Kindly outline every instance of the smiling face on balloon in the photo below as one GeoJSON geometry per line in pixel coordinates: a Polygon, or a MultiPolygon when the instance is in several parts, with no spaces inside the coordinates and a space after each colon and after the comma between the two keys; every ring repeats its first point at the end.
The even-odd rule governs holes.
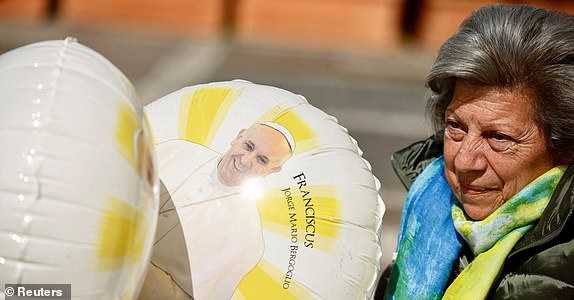
{"type": "Polygon", "coordinates": [[[224,184],[230,186],[237,186],[252,178],[260,177],[264,177],[272,173],[279,172],[286,161],[291,155],[292,151],[290,144],[285,135],[278,130],[268,125],[257,123],[247,129],[242,129],[237,136],[231,143],[231,147],[222,157],[217,167],[217,172],[219,180],[224,184]]]}

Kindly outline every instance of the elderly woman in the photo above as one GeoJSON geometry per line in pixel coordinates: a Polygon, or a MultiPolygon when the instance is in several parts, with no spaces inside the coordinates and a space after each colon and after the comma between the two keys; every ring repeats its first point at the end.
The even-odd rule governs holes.
{"type": "Polygon", "coordinates": [[[523,5],[496,5],[480,8],[462,23],[458,31],[443,44],[427,79],[429,91],[427,108],[432,118],[435,134],[432,138],[412,145],[393,155],[393,166],[409,190],[403,210],[396,257],[389,277],[381,280],[376,297],[402,299],[485,299],[574,299],[574,166],[573,162],[574,140],[574,16],[554,11],[523,5]]]}

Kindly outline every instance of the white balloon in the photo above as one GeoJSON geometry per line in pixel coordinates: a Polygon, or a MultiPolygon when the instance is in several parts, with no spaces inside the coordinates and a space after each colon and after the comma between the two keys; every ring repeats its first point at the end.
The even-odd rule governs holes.
{"type": "MultiPolygon", "coordinates": [[[[373,175],[369,163],[362,158],[356,142],[335,119],[309,104],[305,98],[282,89],[240,81],[230,81],[191,86],[171,93],[147,105],[144,109],[153,131],[160,167],[160,179],[168,181],[177,178],[195,181],[194,170],[182,168],[166,168],[162,171],[161,163],[176,166],[194,158],[171,154],[184,153],[185,145],[193,143],[206,147],[217,153],[224,153],[241,129],[258,122],[271,121],[281,124],[293,134],[296,143],[295,152],[279,172],[266,177],[268,186],[257,201],[264,243],[264,251],[258,263],[242,278],[233,295],[233,299],[369,299],[373,296],[380,267],[382,250],[380,240],[384,204],[379,195],[380,183],[373,175]],[[162,157],[159,146],[171,145],[162,157]]],[[[223,233],[223,229],[206,228],[201,230],[192,230],[195,236],[186,236],[187,246],[193,248],[194,243],[223,233]]],[[[225,231],[240,232],[246,228],[245,218],[239,218],[243,212],[234,206],[236,222],[230,221],[225,231]]],[[[185,203],[185,197],[179,189],[171,195],[185,228],[185,213],[191,212],[177,203],[185,203]]],[[[216,277],[223,274],[194,274],[194,264],[191,258],[190,263],[194,293],[201,289],[194,280],[195,275],[216,277]]],[[[225,255],[232,255],[238,264],[246,260],[246,253],[226,251],[225,255]]],[[[228,241],[230,245],[250,242],[240,234],[228,241]]],[[[213,253],[220,253],[222,249],[213,249],[213,253]]],[[[194,219],[187,219],[188,224],[193,224],[194,219]]],[[[221,205],[230,200],[221,200],[221,205]]]]}
{"type": "Polygon", "coordinates": [[[71,284],[72,299],[126,299],[136,296],[149,257],[157,218],[158,185],[153,144],[143,117],[142,104],[129,80],[113,65],[101,55],[71,38],[58,41],[45,41],[18,48],[0,55],[0,167],[0,286],[7,284],[71,284]]]}

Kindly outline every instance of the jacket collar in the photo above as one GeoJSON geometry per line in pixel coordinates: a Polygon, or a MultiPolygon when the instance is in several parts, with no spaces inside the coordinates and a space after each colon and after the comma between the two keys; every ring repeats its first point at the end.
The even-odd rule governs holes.
{"type": "Polygon", "coordinates": [[[509,258],[515,254],[548,242],[557,237],[564,230],[567,223],[574,213],[574,164],[570,164],[556,188],[548,205],[535,227],[531,230],[517,243],[509,257],[509,258]]]}

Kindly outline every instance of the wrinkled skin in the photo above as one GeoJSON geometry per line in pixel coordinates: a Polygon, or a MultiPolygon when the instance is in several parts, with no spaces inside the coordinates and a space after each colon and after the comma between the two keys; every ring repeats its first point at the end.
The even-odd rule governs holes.
{"type": "Polygon", "coordinates": [[[556,165],[556,160],[549,151],[542,131],[534,121],[534,109],[529,91],[525,89],[504,89],[486,86],[474,86],[461,82],[457,82],[451,103],[447,108],[445,115],[446,125],[444,139],[445,172],[447,180],[456,197],[462,204],[467,215],[476,220],[483,220],[529,183],[556,165]]]}

